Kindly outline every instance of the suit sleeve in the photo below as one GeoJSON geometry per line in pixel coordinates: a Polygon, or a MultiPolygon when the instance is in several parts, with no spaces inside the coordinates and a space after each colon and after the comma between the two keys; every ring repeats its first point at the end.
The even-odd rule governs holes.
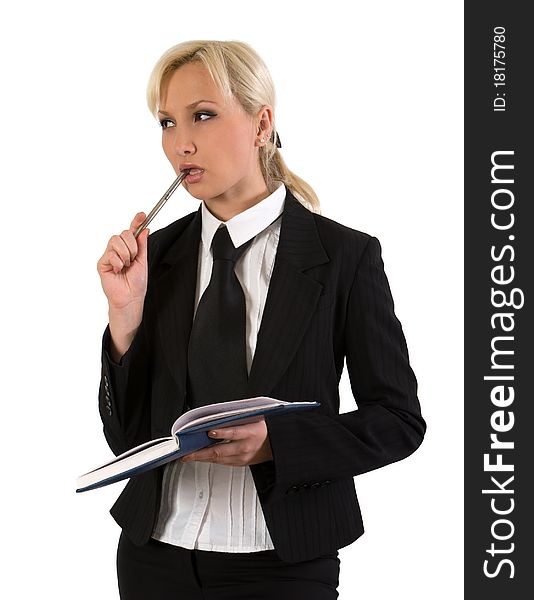
{"type": "MultiPolygon", "coordinates": [[[[147,332],[146,308],[149,300],[147,291],[143,319],[129,348],[118,364],[110,358],[110,343],[111,339],[109,325],[105,330],[102,340],[101,363],[101,377],[99,389],[99,410],[103,426],[104,435],[111,450],[117,455],[151,439],[150,434],[150,390],[151,360],[150,343],[147,332]]],[[[151,274],[157,250],[153,235],[149,238],[148,257],[149,285],[152,278],[151,274]]]]}
{"type": "Polygon", "coordinates": [[[147,351],[144,327],[141,325],[128,350],[119,363],[115,363],[110,357],[110,336],[109,325],[105,330],[102,341],[101,370],[101,377],[99,391],[99,410],[103,425],[104,435],[111,450],[117,455],[122,453],[129,449],[150,439],[149,402],[148,380],[149,376],[149,363],[147,359],[150,355],[147,351]]]}
{"type": "Polygon", "coordinates": [[[394,313],[394,305],[381,256],[381,246],[376,238],[370,238],[361,258],[348,295],[345,325],[344,348],[352,391],[358,406],[356,411],[331,416],[313,411],[287,414],[283,418],[265,417],[274,460],[251,467],[260,486],[259,491],[267,495],[267,502],[285,496],[293,486],[306,482],[308,486],[319,485],[337,478],[352,477],[400,460],[414,452],[422,441],[426,426],[421,414],[417,393],[417,381],[409,363],[408,351],[401,325],[394,313]]]}

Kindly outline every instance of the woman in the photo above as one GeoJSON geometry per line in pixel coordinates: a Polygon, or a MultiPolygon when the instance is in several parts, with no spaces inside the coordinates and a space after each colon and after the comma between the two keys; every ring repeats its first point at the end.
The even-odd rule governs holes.
{"type": "Polygon", "coordinates": [[[280,154],[274,116],[274,88],[265,64],[249,46],[240,42],[194,41],[177,45],[164,54],[153,69],[148,88],[148,103],[161,125],[164,152],[177,173],[189,170],[183,186],[201,202],[199,209],[149,236],[145,229],[136,240],[134,233],[146,215],[137,213],[129,229],[111,238],[97,266],[109,304],[109,323],[103,341],[100,411],[109,446],[117,454],[150,439],[165,436],[178,415],[188,408],[217,401],[264,395],[288,401],[318,401],[320,408],[266,419],[257,423],[216,430],[211,434],[222,442],[130,480],[110,512],[123,529],[118,547],[118,575],[121,598],[278,598],[336,598],[339,572],[338,550],[364,533],[352,477],[409,456],[420,444],[425,430],[401,325],[396,318],[377,239],[318,215],[319,202],[311,187],[287,169],[280,154]],[[358,409],[339,415],[339,381],[345,359],[358,409]],[[227,290],[211,297],[226,264],[227,290]],[[244,320],[228,316],[241,305],[244,320]],[[229,295],[237,294],[233,307],[225,307],[229,295]],[[230,259],[220,254],[222,246],[234,253],[230,259]],[[234,336],[229,349],[225,335],[234,336]]]}

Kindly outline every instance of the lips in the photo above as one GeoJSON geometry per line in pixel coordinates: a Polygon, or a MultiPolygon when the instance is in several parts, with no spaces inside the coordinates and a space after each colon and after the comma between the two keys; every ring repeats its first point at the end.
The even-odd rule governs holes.
{"type": "Polygon", "coordinates": [[[198,170],[202,171],[203,170],[199,165],[191,163],[183,163],[179,164],[179,170],[182,171],[187,170],[190,172],[193,170],[198,170]]]}
{"type": "Polygon", "coordinates": [[[193,168],[189,170],[189,172],[185,178],[185,180],[187,184],[194,184],[200,182],[203,176],[204,172],[204,170],[199,168],[193,168]]]}

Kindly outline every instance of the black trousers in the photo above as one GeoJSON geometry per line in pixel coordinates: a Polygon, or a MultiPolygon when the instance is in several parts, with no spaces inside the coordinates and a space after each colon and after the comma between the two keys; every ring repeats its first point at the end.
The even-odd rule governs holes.
{"type": "Polygon", "coordinates": [[[187,549],[171,545],[152,539],[144,546],[135,546],[125,534],[121,532],[117,554],[117,568],[120,596],[121,600],[236,600],[240,599],[255,600],[294,600],[302,598],[309,600],[334,600],[338,598],[339,569],[340,563],[337,552],[299,563],[287,563],[280,560],[274,550],[246,553],[229,553],[187,549]]]}

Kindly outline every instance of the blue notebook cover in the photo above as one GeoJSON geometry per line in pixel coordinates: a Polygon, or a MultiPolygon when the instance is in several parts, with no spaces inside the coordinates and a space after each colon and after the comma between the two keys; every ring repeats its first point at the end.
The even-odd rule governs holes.
{"type": "MultiPolygon", "coordinates": [[[[192,452],[222,442],[208,437],[208,430],[226,426],[233,423],[240,425],[257,421],[264,415],[280,414],[298,410],[305,410],[320,406],[319,402],[304,402],[294,403],[286,403],[262,407],[245,413],[219,417],[215,414],[209,420],[196,425],[192,425],[170,437],[151,441],[136,447],[118,456],[111,461],[79,477],[77,483],[77,493],[99,488],[126,479],[168,463],[192,452]]],[[[221,403],[218,407],[222,407],[225,403],[221,403]]]]}

